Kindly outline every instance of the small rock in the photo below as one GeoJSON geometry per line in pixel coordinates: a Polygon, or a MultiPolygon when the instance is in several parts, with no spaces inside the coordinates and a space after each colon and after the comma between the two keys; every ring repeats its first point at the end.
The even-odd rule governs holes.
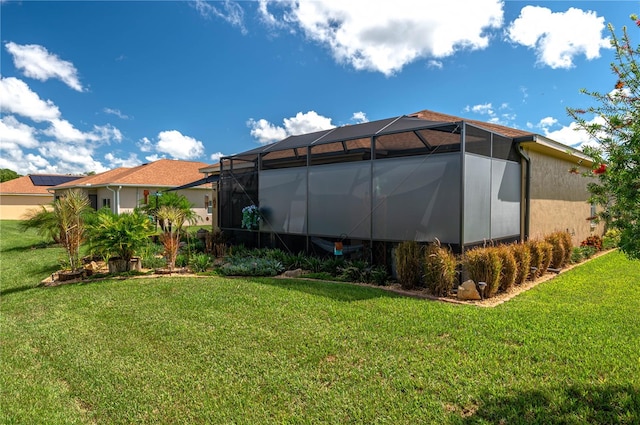
{"type": "Polygon", "coordinates": [[[461,300],[480,300],[481,298],[479,293],[473,280],[467,280],[462,284],[458,287],[457,298],[461,300]]]}
{"type": "Polygon", "coordinates": [[[299,268],[298,269],[292,270],[288,270],[283,273],[284,278],[285,277],[292,278],[296,278],[300,276],[303,272],[303,270],[299,268]]]}

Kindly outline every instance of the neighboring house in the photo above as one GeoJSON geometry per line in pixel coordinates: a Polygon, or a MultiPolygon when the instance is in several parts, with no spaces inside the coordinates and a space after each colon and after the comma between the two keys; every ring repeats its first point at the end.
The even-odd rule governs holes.
{"type": "Polygon", "coordinates": [[[81,176],[60,175],[54,174],[32,174],[8,181],[0,183],[0,219],[16,220],[23,219],[25,214],[30,210],[50,204],[54,199],[54,195],[49,190],[54,186],[76,180],[81,176]]]}
{"type": "MultiPolygon", "coordinates": [[[[70,183],[59,185],[53,188],[56,196],[61,196],[67,190],[77,188],[84,190],[87,194],[94,209],[106,207],[117,213],[133,211],[134,208],[143,204],[153,204],[157,196],[161,196],[165,191],[194,181],[203,176],[199,170],[207,165],[207,163],[177,160],[161,159],[156,161],[131,168],[122,167],[80,179],[70,183]]],[[[194,205],[193,209],[200,218],[198,224],[210,224],[214,215],[210,209],[211,191],[211,185],[197,185],[175,191],[179,194],[184,196],[194,205]]]]}
{"type": "Polygon", "coordinates": [[[575,245],[592,233],[603,231],[587,219],[593,215],[586,190],[588,179],[568,171],[574,167],[584,172],[592,167],[589,158],[577,150],[536,134],[503,126],[422,110],[414,114],[289,137],[281,141],[222,159],[220,165],[220,228],[240,243],[285,247],[292,250],[326,248],[341,240],[347,245],[368,247],[373,256],[386,256],[395,243],[407,240],[426,242],[437,240],[452,247],[458,252],[480,244],[537,238],[557,230],[569,230],[575,245]],[[258,205],[264,217],[257,232],[241,229],[242,209],[251,204],[258,205]]]}

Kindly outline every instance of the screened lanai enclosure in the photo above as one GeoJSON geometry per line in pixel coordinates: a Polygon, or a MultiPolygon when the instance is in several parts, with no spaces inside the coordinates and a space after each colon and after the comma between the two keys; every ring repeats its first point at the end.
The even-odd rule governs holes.
{"type": "Polygon", "coordinates": [[[406,116],[393,118],[289,137],[281,141],[222,159],[220,175],[220,226],[235,242],[251,246],[277,247],[293,251],[332,252],[335,242],[342,242],[345,248],[362,249],[373,257],[379,257],[396,243],[409,240],[428,242],[438,240],[459,252],[471,246],[491,240],[519,239],[521,232],[521,160],[514,140],[464,122],[437,122],[406,116]],[[242,228],[242,209],[251,205],[257,206],[262,216],[258,229],[250,230],[242,228]]]}

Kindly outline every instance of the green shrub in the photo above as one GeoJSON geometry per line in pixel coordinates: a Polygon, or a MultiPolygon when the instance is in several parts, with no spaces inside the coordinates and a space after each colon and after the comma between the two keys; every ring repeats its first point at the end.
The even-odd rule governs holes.
{"type": "Polygon", "coordinates": [[[387,268],[381,265],[377,265],[372,267],[370,271],[370,282],[380,286],[383,286],[387,284],[389,274],[388,273],[387,268]]]}
{"type": "Polygon", "coordinates": [[[573,247],[573,243],[571,234],[567,231],[562,231],[564,232],[560,232],[560,236],[563,243],[563,245],[565,249],[565,257],[563,263],[563,267],[564,267],[568,264],[569,264],[572,251],[573,247]]]}
{"type": "Polygon", "coordinates": [[[518,266],[512,250],[507,246],[503,245],[498,247],[494,248],[502,263],[502,266],[500,274],[500,280],[499,291],[508,291],[515,283],[516,276],[518,271],[518,266]]]}
{"type": "Polygon", "coordinates": [[[199,253],[192,256],[189,261],[189,265],[190,269],[194,272],[204,272],[212,265],[212,261],[210,255],[203,253],[199,253]]]}
{"type": "Polygon", "coordinates": [[[340,272],[339,270],[344,267],[345,261],[343,257],[339,256],[338,257],[328,258],[323,261],[321,271],[331,274],[333,276],[338,276],[340,272]]]}
{"type": "Polygon", "coordinates": [[[620,242],[621,234],[621,230],[614,228],[608,230],[603,237],[602,245],[603,249],[612,249],[618,247],[620,242]]]}
{"type": "Polygon", "coordinates": [[[189,255],[185,253],[176,254],[175,267],[181,268],[186,267],[189,263],[189,255]]]}
{"type": "Polygon", "coordinates": [[[396,268],[399,284],[405,289],[412,289],[417,286],[422,286],[423,264],[423,251],[421,246],[415,241],[406,241],[399,244],[396,248],[395,258],[396,268]]]}
{"type": "Polygon", "coordinates": [[[219,270],[222,275],[229,276],[274,276],[284,271],[283,265],[278,261],[265,258],[247,257],[231,257],[222,265],[219,270]]]}
{"type": "Polygon", "coordinates": [[[369,277],[371,268],[365,261],[356,260],[358,261],[346,261],[344,265],[340,270],[340,274],[339,277],[344,280],[350,282],[354,282],[367,283],[371,281],[369,277]]]}
{"type": "Polygon", "coordinates": [[[164,257],[160,256],[150,255],[152,256],[142,256],[141,268],[152,269],[161,269],[167,267],[167,262],[164,257]]]}
{"type": "Polygon", "coordinates": [[[522,285],[526,280],[528,276],[530,271],[531,261],[531,254],[529,249],[526,244],[522,243],[517,243],[509,246],[511,250],[517,265],[515,277],[514,282],[515,285],[522,285]]]}
{"type": "Polygon", "coordinates": [[[304,261],[304,266],[302,267],[306,270],[309,270],[310,272],[314,272],[316,273],[322,271],[323,267],[323,260],[317,257],[306,257],[304,261]]]}
{"type": "Polygon", "coordinates": [[[304,253],[300,252],[296,254],[285,254],[281,262],[286,270],[294,270],[300,268],[304,268],[305,263],[307,259],[307,257],[304,253]]]}
{"type": "Polygon", "coordinates": [[[456,268],[457,264],[455,256],[449,249],[443,248],[437,244],[430,244],[424,249],[425,253],[424,270],[424,279],[425,285],[434,296],[447,296],[450,290],[452,289],[456,274],[456,268]]]}
{"type": "Polygon", "coordinates": [[[484,293],[486,297],[491,297],[497,293],[500,285],[500,275],[502,267],[502,261],[495,249],[489,248],[483,248],[479,247],[466,252],[464,259],[464,265],[471,279],[475,282],[485,282],[487,285],[484,293]]]}

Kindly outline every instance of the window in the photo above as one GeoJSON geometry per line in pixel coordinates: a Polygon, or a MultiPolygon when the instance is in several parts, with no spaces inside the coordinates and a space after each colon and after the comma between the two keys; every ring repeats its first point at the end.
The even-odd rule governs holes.
{"type": "Polygon", "coordinates": [[[111,199],[109,198],[103,198],[102,201],[102,207],[112,208],[111,207],[111,199]]]}
{"type": "Polygon", "coordinates": [[[212,214],[213,206],[213,202],[210,198],[209,196],[205,196],[205,208],[207,209],[207,213],[210,214],[212,214]]]}

